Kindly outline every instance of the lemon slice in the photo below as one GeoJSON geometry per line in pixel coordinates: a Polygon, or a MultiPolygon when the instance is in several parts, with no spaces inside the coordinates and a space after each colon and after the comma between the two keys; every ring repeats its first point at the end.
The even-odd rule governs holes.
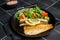
{"type": "Polygon", "coordinates": [[[35,19],[28,19],[26,22],[25,20],[26,24],[31,25],[35,25],[40,23],[40,21],[35,19]]]}
{"type": "Polygon", "coordinates": [[[32,25],[37,25],[32,23],[31,23],[28,21],[24,21],[27,23],[25,24],[32,25]]]}
{"type": "Polygon", "coordinates": [[[30,22],[34,24],[39,24],[40,22],[40,20],[36,19],[29,19],[29,23],[30,22]]]}

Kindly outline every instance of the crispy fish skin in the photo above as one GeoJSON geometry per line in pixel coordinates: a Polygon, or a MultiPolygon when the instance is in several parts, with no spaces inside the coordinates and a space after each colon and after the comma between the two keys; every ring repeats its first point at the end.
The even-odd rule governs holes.
{"type": "Polygon", "coordinates": [[[44,32],[53,28],[53,25],[51,24],[41,22],[40,24],[32,26],[27,26],[29,25],[25,26],[24,27],[24,33],[27,35],[34,35],[44,32]]]}

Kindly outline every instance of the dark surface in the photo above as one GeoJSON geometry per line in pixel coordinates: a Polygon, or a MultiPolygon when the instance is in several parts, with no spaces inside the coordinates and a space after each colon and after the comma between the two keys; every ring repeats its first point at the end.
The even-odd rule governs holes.
{"type": "Polygon", "coordinates": [[[7,36],[6,35],[2,28],[3,27],[0,23],[0,40],[3,36],[7,36]]]}
{"type": "MultiPolygon", "coordinates": [[[[20,37],[19,37],[12,32],[12,30],[10,28],[9,24],[8,23],[9,23],[8,21],[12,15],[16,12],[16,8],[13,9],[8,9],[7,10],[5,8],[7,8],[6,6],[5,8],[3,7],[2,8],[4,8],[4,9],[6,12],[3,12],[0,7],[0,40],[60,40],[60,24],[55,26],[54,30],[51,31],[51,32],[49,33],[49,35],[43,37],[39,37],[39,38],[24,38],[20,36],[20,37]],[[12,34],[13,36],[9,35],[12,34]],[[7,13],[6,13],[7,12],[7,13]]],[[[32,4],[35,4],[38,3],[39,6],[43,9],[47,10],[48,11],[54,15],[55,18],[58,18],[58,20],[60,20],[60,1],[59,0],[30,0],[30,1],[29,0],[21,0],[21,1],[20,0],[17,6],[19,8],[24,6],[25,7],[25,6],[32,5],[32,4]]]]}
{"type": "Polygon", "coordinates": [[[5,3],[9,1],[7,0],[0,0],[0,6],[5,4],[5,3]]]}

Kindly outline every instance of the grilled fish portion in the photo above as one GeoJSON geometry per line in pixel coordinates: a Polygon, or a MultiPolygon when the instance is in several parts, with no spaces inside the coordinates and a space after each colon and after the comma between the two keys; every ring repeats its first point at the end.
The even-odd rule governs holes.
{"type": "Polygon", "coordinates": [[[32,26],[27,26],[29,25],[25,26],[24,27],[24,33],[27,35],[34,35],[44,32],[53,28],[53,25],[51,24],[46,23],[42,22],[40,24],[32,26]]]}

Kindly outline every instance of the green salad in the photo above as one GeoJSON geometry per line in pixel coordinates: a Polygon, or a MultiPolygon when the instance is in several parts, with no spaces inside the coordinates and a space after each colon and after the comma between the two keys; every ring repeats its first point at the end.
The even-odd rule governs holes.
{"type": "Polygon", "coordinates": [[[35,25],[40,23],[41,21],[48,22],[50,18],[49,19],[48,13],[42,10],[37,6],[36,6],[32,8],[21,9],[23,10],[18,10],[16,14],[17,14],[16,18],[18,19],[20,23],[25,23],[29,25],[35,25]]]}

